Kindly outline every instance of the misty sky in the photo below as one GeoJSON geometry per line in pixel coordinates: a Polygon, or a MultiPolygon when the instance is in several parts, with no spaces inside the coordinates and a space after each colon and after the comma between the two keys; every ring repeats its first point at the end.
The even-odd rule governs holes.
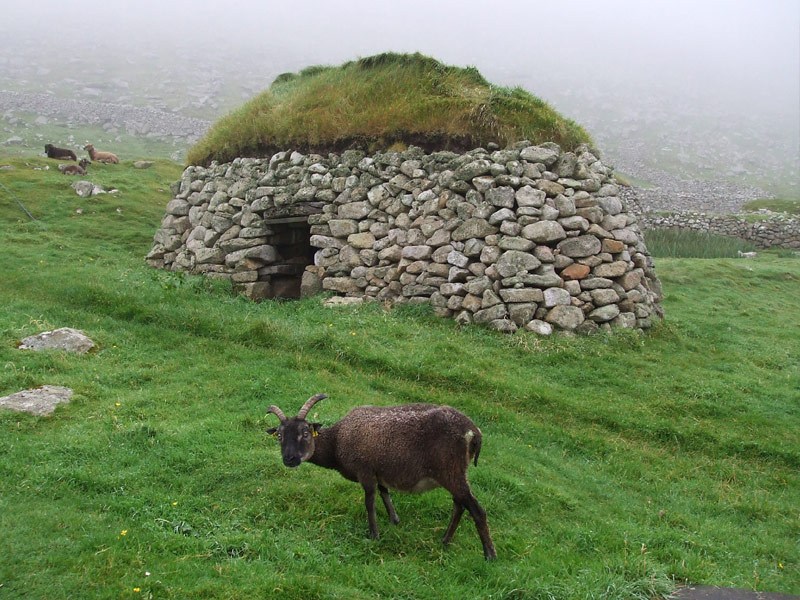
{"type": "Polygon", "coordinates": [[[253,72],[275,74],[299,69],[310,64],[332,64],[385,51],[421,52],[458,66],[474,65],[495,84],[520,85],[549,101],[563,90],[595,87],[613,96],[633,98],[644,90],[664,98],[665,107],[681,110],[688,104],[698,104],[708,111],[761,111],[794,135],[800,131],[800,3],[794,0],[662,0],[457,1],[407,0],[400,2],[349,0],[345,2],[315,1],[296,2],[155,0],[83,2],[79,5],[50,0],[3,0],[0,52],[14,52],[7,46],[20,36],[45,39],[67,57],[71,48],[95,44],[107,53],[118,53],[134,60],[148,50],[167,54],[172,48],[189,49],[199,63],[209,56],[228,55],[252,64],[253,72]]]}
{"type": "Polygon", "coordinates": [[[133,44],[174,44],[195,47],[199,61],[207,53],[250,51],[261,60],[285,61],[287,70],[296,62],[333,64],[387,50],[424,52],[451,64],[474,65],[483,70],[505,64],[544,71],[550,66],[578,76],[590,69],[604,70],[610,78],[632,79],[638,75],[650,79],[656,72],[689,86],[720,85],[743,94],[759,94],[761,89],[797,96],[800,89],[800,4],[795,0],[623,0],[497,1],[493,2],[410,0],[399,2],[350,0],[346,2],[314,1],[295,2],[154,0],[83,2],[78,5],[50,0],[3,0],[1,32],[46,31],[63,49],[97,40],[134,51],[133,44]]]}

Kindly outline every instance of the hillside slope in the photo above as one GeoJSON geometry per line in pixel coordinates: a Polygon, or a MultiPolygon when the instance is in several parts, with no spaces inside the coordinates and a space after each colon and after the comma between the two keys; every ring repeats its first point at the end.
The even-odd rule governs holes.
{"type": "Polygon", "coordinates": [[[0,186],[0,397],[41,385],[67,385],[76,394],[46,418],[0,410],[0,521],[4,552],[0,570],[3,598],[94,599],[145,598],[321,598],[340,599],[589,598],[653,600],[684,581],[799,594],[800,405],[800,323],[786,315],[800,314],[800,260],[788,254],[763,253],[756,259],[659,259],[667,319],[644,336],[625,331],[580,338],[504,335],[434,317],[426,307],[409,305],[391,311],[374,302],[354,308],[328,309],[316,298],[256,303],[231,294],[230,283],[149,268],[143,261],[181,165],[163,160],[142,171],[129,162],[91,167],[91,181],[120,192],[79,199],[50,159],[0,157],[0,180],[39,221],[32,222],[0,186]],[[277,444],[265,431],[276,421],[263,415],[271,403],[294,415],[306,397],[319,391],[330,395],[311,415],[328,427],[355,405],[427,402],[450,405],[469,415],[484,433],[480,462],[469,470],[472,489],[486,511],[500,560],[486,564],[472,519],[464,518],[449,549],[440,544],[453,503],[445,491],[393,496],[402,523],[392,527],[379,504],[380,541],[368,539],[362,488],[332,472],[306,464],[293,471],[283,466],[277,444]],[[99,346],[87,355],[17,350],[21,338],[64,325],[84,330],[99,346]]]}

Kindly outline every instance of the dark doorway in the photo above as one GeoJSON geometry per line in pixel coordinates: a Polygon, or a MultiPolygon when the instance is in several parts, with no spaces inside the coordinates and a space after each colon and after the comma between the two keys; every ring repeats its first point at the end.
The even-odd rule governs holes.
{"type": "Polygon", "coordinates": [[[275,232],[269,238],[269,243],[276,247],[280,258],[276,263],[263,267],[258,271],[260,280],[270,282],[271,297],[278,298],[299,299],[302,275],[306,266],[313,264],[315,249],[310,246],[310,227],[306,217],[286,217],[282,218],[265,219],[264,223],[275,232]]]}

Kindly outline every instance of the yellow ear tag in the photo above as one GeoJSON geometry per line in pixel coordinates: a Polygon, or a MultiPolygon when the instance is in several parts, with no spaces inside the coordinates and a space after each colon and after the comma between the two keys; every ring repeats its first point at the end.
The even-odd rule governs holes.
{"type": "Polygon", "coordinates": [[[312,429],[312,437],[318,437],[318,431],[316,429],[312,429]]]}
{"type": "Polygon", "coordinates": [[[271,434],[271,437],[275,438],[279,437],[278,436],[277,432],[275,432],[271,434]]]}

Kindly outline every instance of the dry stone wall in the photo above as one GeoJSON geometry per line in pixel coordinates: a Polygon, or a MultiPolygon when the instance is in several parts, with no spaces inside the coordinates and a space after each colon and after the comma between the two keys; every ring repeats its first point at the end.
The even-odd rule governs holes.
{"type": "Polygon", "coordinates": [[[792,249],[800,249],[800,218],[779,213],[771,213],[767,211],[752,213],[752,221],[741,215],[727,215],[709,214],[687,211],[666,214],[649,214],[643,216],[642,229],[661,228],[688,229],[701,232],[735,237],[751,242],[760,248],[778,247],[792,249]]]}
{"type": "Polygon", "coordinates": [[[452,317],[463,323],[483,323],[507,333],[523,327],[545,335],[557,329],[585,333],[613,326],[645,329],[661,314],[661,288],[636,218],[621,195],[611,168],[603,164],[587,145],[563,152],[557,145],[522,142],[505,149],[479,148],[463,154],[447,152],[425,153],[419,148],[368,155],[356,150],[325,156],[282,151],[267,159],[237,159],[227,164],[187,168],[177,185],[147,260],[153,266],[229,279],[252,297],[307,295],[323,290],[344,296],[395,302],[429,302],[439,315],[452,317]]]}

